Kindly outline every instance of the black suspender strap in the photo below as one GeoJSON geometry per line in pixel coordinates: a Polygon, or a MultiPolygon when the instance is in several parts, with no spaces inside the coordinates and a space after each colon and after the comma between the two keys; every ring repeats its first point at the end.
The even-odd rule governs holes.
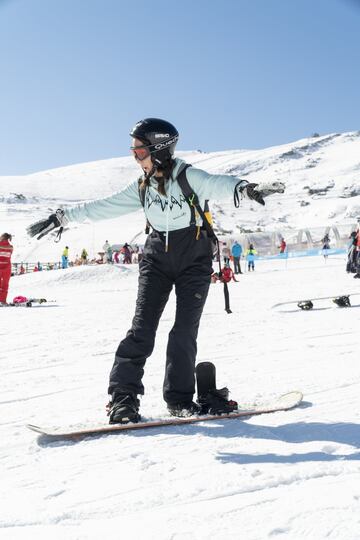
{"type": "Polygon", "coordinates": [[[190,164],[186,164],[185,166],[181,168],[176,178],[182,192],[190,208],[191,214],[190,225],[196,226],[195,206],[192,201],[193,196],[197,197],[193,192],[193,191],[187,179],[186,174],[186,169],[192,166],[190,164]]]}
{"type": "MultiPolygon", "coordinates": [[[[221,264],[221,258],[219,241],[200,204],[197,194],[192,189],[186,177],[186,169],[192,166],[188,164],[181,169],[177,176],[178,183],[191,209],[191,224],[196,225],[195,208],[202,219],[203,226],[207,232],[209,238],[210,238],[217,244],[217,249],[219,268],[219,278],[221,279],[222,275],[221,264]]],[[[230,308],[229,295],[228,287],[226,282],[223,282],[224,287],[225,309],[228,314],[232,312],[230,308]]]]}
{"type": "Polygon", "coordinates": [[[192,189],[187,179],[186,170],[192,165],[188,164],[181,169],[177,176],[177,180],[180,187],[190,207],[191,211],[191,225],[196,225],[195,208],[202,219],[204,228],[205,228],[210,238],[214,238],[218,243],[218,240],[213,229],[208,220],[199,202],[198,196],[192,189]]]}

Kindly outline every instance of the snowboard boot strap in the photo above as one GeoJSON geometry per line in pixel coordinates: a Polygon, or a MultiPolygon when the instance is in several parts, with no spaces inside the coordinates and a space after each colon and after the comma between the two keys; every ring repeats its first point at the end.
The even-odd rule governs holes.
{"type": "Polygon", "coordinates": [[[106,408],[109,419],[109,424],[124,423],[132,422],[136,423],[139,422],[141,418],[138,412],[140,403],[136,396],[129,394],[123,394],[123,395],[114,393],[112,399],[108,404],[106,408]]]}
{"type": "Polygon", "coordinates": [[[201,407],[201,414],[208,414],[212,415],[223,414],[228,414],[237,410],[238,410],[238,406],[237,402],[228,399],[229,397],[229,389],[225,387],[221,389],[213,389],[209,390],[206,396],[199,397],[198,402],[201,407]]]}

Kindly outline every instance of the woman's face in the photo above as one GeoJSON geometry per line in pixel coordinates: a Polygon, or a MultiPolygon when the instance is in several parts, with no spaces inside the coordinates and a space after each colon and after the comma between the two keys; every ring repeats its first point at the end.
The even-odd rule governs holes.
{"type": "Polygon", "coordinates": [[[153,166],[150,153],[144,147],[144,143],[138,139],[134,138],[132,140],[132,146],[131,148],[136,161],[141,167],[145,173],[150,173],[153,166]],[[138,151],[136,151],[136,147],[142,147],[142,149],[138,151]],[[146,156],[147,152],[149,154],[146,156]]]}

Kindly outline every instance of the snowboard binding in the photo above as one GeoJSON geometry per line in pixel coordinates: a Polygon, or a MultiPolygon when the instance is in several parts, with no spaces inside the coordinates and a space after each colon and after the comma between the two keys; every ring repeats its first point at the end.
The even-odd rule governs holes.
{"type": "Polygon", "coordinates": [[[225,387],[221,389],[210,389],[207,394],[203,396],[199,396],[197,403],[201,406],[200,414],[203,415],[209,414],[210,415],[215,415],[228,414],[238,410],[238,404],[233,400],[229,400],[229,389],[225,387]]]}
{"type": "Polygon", "coordinates": [[[238,403],[229,399],[229,392],[228,388],[216,389],[216,367],[210,362],[201,362],[196,367],[197,385],[198,397],[197,402],[200,406],[200,414],[203,415],[209,414],[214,415],[228,414],[238,410],[238,403]]]}
{"type": "Polygon", "coordinates": [[[342,307],[351,307],[350,298],[349,300],[349,295],[343,295],[345,296],[340,296],[333,299],[333,301],[337,306],[342,307]]]}
{"type": "Polygon", "coordinates": [[[304,310],[311,310],[313,307],[313,302],[310,300],[305,300],[307,301],[302,301],[298,302],[297,306],[301,309],[304,310]]]}

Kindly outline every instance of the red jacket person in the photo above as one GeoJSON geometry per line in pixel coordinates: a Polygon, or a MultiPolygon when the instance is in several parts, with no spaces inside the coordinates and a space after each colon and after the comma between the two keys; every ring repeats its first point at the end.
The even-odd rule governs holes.
{"type": "Polygon", "coordinates": [[[5,233],[0,236],[0,303],[6,303],[7,296],[10,277],[11,277],[11,257],[13,250],[13,246],[9,243],[12,239],[11,234],[5,233]]]}

